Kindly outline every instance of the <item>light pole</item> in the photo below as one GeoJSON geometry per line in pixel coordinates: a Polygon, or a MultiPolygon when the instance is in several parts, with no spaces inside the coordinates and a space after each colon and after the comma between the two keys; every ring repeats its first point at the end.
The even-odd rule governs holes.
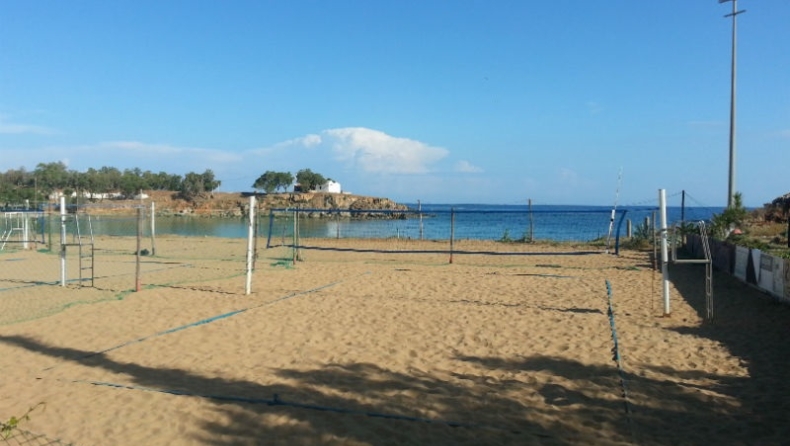
{"type": "Polygon", "coordinates": [[[737,0],[719,0],[719,4],[732,1],[732,12],[723,17],[732,17],[731,77],[730,125],[729,134],[729,172],[728,191],[727,208],[734,206],[735,182],[736,145],[735,136],[736,108],[736,55],[737,15],[747,11],[743,10],[737,10],[737,0]]]}

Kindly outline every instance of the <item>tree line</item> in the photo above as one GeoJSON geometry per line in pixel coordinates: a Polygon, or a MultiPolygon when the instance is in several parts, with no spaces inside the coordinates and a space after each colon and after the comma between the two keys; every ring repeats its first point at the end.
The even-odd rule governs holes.
{"type": "Polygon", "coordinates": [[[281,190],[284,192],[294,184],[294,191],[307,191],[316,190],[322,185],[333,179],[327,178],[320,174],[313,172],[309,169],[303,169],[298,171],[295,177],[289,172],[285,172],[267,171],[257,178],[252,187],[257,190],[262,190],[267,193],[277,192],[281,190]]]}
{"type": "Polygon", "coordinates": [[[56,191],[62,191],[67,197],[75,193],[87,192],[101,196],[112,193],[119,193],[125,197],[131,197],[143,190],[162,190],[178,192],[185,199],[193,199],[202,194],[216,190],[222,184],[215,177],[213,172],[209,169],[202,173],[190,172],[183,176],[164,172],[143,171],[138,168],[121,170],[111,167],[91,168],[84,172],[69,169],[63,162],[53,162],[49,163],[39,163],[33,171],[28,171],[23,167],[0,172],[0,200],[5,203],[21,203],[27,200],[37,202],[46,200],[49,195],[56,191]]]}
{"type": "MultiPolygon", "coordinates": [[[[32,172],[23,167],[0,172],[0,203],[19,204],[27,200],[34,202],[45,201],[54,191],[60,191],[69,198],[74,192],[78,195],[84,192],[90,198],[95,200],[112,193],[119,193],[125,198],[129,198],[143,190],[152,191],[175,191],[182,198],[189,200],[214,191],[221,185],[221,181],[217,180],[212,170],[208,169],[202,173],[190,172],[182,176],[165,172],[144,171],[138,168],[120,170],[114,167],[91,168],[83,172],[70,169],[62,162],[39,163],[32,172]]],[[[307,169],[301,169],[295,176],[289,172],[266,171],[253,183],[252,188],[270,193],[280,191],[286,192],[293,185],[295,191],[304,191],[315,190],[331,179],[307,169]]]]}

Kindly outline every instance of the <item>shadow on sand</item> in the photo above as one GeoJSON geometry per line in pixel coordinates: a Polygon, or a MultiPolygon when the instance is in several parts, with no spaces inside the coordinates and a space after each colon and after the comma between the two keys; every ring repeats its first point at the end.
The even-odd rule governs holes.
{"type": "MultiPolygon", "coordinates": [[[[713,286],[713,300],[714,320],[692,328],[675,328],[677,332],[709,339],[726,347],[748,371],[748,377],[718,377],[715,392],[733,398],[739,404],[722,413],[716,420],[711,420],[718,428],[720,439],[728,444],[746,444],[765,445],[790,443],[790,425],[787,421],[787,411],[790,406],[790,379],[788,329],[790,325],[790,307],[773,299],[768,295],[748,285],[725,273],[714,271],[713,286]]],[[[704,319],[706,313],[704,279],[704,265],[686,264],[672,264],[670,278],[683,299],[704,319]]]]}
{"type": "MultiPolygon", "coordinates": [[[[169,393],[175,397],[199,397],[214,402],[215,416],[199,422],[199,429],[190,440],[197,444],[339,444],[345,441],[354,444],[488,444],[507,445],[636,444],[651,445],[701,444],[709,440],[727,441],[727,437],[711,439],[710,435],[721,430],[722,414],[713,401],[676,383],[628,375],[627,381],[641,380],[646,394],[631,394],[633,401],[650,401],[649,405],[626,407],[615,366],[592,366],[561,358],[538,356],[518,359],[465,356],[455,357],[482,370],[480,374],[452,374],[454,382],[417,371],[405,375],[365,363],[337,364],[313,370],[278,369],[272,372],[295,385],[264,385],[255,382],[203,376],[178,368],[152,368],[132,363],[121,363],[101,354],[75,349],[50,346],[22,336],[3,336],[1,342],[55,358],[124,375],[126,381],[117,391],[152,391],[169,393]],[[530,382],[508,377],[525,371],[548,372],[554,379],[530,382]],[[532,407],[510,396],[526,392],[544,403],[532,407]],[[690,436],[672,431],[673,425],[681,422],[697,434],[690,436]],[[291,422],[270,423],[271,417],[291,422]]],[[[742,353],[757,380],[730,380],[711,374],[708,378],[722,382],[721,388],[744,401],[743,416],[749,415],[754,428],[768,428],[782,416],[780,410],[785,392],[770,393],[776,375],[773,356],[753,349],[774,332],[752,342],[718,333],[724,326],[700,327],[700,335],[716,336],[742,353]],[[751,399],[748,395],[757,390],[766,390],[760,400],[751,399]]],[[[771,341],[772,349],[781,347],[780,337],[771,341]]],[[[749,437],[742,435],[731,439],[746,441],[749,437]]],[[[667,374],[679,375],[675,370],[665,370],[667,374]]],[[[92,385],[84,381],[74,385],[92,385]]]]}

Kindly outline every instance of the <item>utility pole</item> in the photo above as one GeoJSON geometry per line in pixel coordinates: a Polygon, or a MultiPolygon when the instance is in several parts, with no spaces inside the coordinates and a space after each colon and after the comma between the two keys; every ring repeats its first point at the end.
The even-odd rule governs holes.
{"type": "Polygon", "coordinates": [[[732,2],[732,12],[723,17],[732,17],[731,71],[731,90],[730,113],[729,146],[729,172],[728,191],[727,208],[734,206],[735,181],[736,147],[735,134],[736,112],[736,57],[737,15],[746,12],[746,10],[737,10],[737,0],[718,0],[720,4],[730,1],[732,2]]]}

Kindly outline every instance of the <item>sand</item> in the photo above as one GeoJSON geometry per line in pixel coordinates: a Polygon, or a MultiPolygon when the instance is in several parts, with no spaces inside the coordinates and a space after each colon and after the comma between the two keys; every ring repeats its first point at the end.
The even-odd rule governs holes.
{"type": "Polygon", "coordinates": [[[245,295],[245,241],[213,238],[193,239],[173,237],[158,240],[156,256],[142,256],[140,291],[136,289],[134,241],[122,238],[97,239],[94,284],[78,279],[79,264],[75,250],[68,253],[68,286],[59,286],[59,256],[32,250],[0,253],[0,419],[7,420],[40,403],[8,444],[144,445],[312,445],[362,445],[779,444],[790,442],[790,427],[783,421],[790,396],[786,371],[788,308],[720,273],[714,276],[715,323],[705,322],[703,265],[671,265],[672,315],[662,318],[661,283],[649,252],[577,254],[579,247],[526,245],[517,248],[535,255],[494,255],[503,245],[491,242],[460,242],[455,249],[490,253],[453,255],[407,253],[415,247],[429,248],[432,242],[382,241],[380,247],[399,252],[383,253],[305,249],[294,266],[290,249],[260,249],[250,295],[245,295]],[[612,320],[616,329],[620,364],[615,361],[612,320]],[[615,316],[610,319],[608,282],[615,316]]]}

